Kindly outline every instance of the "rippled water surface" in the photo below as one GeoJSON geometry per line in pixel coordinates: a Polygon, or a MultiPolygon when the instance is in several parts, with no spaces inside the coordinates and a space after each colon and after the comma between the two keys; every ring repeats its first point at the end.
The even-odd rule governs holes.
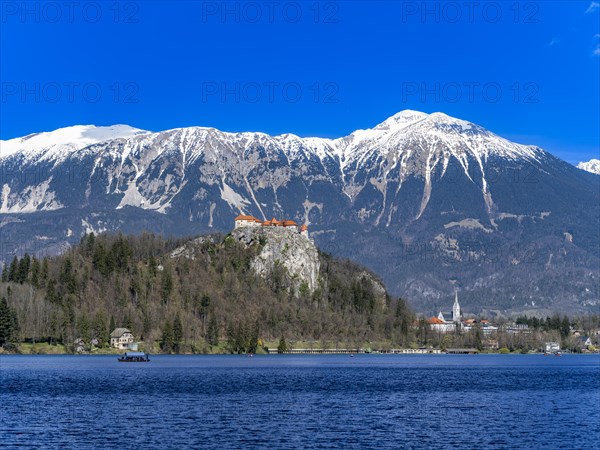
{"type": "Polygon", "coordinates": [[[534,355],[356,355],[326,355],[312,356],[272,355],[268,356],[153,356],[150,363],[118,363],[115,356],[0,356],[0,447],[65,448],[267,448],[271,449],[316,448],[600,448],[600,358],[596,355],[549,357],[534,355]]]}

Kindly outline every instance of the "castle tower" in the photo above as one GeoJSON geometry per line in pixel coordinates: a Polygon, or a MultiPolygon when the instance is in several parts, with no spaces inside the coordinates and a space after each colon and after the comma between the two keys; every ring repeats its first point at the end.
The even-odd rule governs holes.
{"type": "Polygon", "coordinates": [[[308,232],[308,227],[305,223],[304,225],[302,225],[300,229],[301,235],[305,236],[307,238],[309,237],[308,232]]]}
{"type": "Polygon", "coordinates": [[[457,290],[455,290],[455,298],[452,311],[452,318],[453,322],[460,323],[461,319],[461,311],[460,306],[458,301],[458,297],[457,290]]]}

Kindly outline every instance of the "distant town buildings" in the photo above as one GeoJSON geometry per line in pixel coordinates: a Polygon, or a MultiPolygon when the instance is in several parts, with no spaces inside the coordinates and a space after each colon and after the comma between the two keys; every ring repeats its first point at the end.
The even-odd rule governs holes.
{"type": "Polygon", "coordinates": [[[437,317],[430,317],[427,321],[431,329],[438,332],[443,333],[449,333],[454,331],[459,330],[463,327],[461,320],[462,316],[461,309],[458,300],[458,294],[455,290],[455,299],[453,307],[451,313],[447,314],[452,318],[450,320],[446,320],[443,313],[440,311],[437,317]]]}
{"type": "Polygon", "coordinates": [[[529,334],[532,332],[529,328],[528,324],[514,324],[514,323],[510,325],[505,327],[505,331],[509,334],[529,334]]]}
{"type": "Polygon", "coordinates": [[[441,333],[451,333],[455,331],[469,332],[478,326],[484,335],[488,336],[494,334],[498,331],[498,327],[494,326],[489,320],[483,319],[480,320],[472,318],[464,320],[463,319],[462,311],[458,299],[458,292],[455,290],[455,297],[452,311],[445,315],[440,311],[437,317],[432,317],[427,320],[431,330],[441,333]],[[446,320],[446,316],[451,318],[450,320],[446,320]]]}

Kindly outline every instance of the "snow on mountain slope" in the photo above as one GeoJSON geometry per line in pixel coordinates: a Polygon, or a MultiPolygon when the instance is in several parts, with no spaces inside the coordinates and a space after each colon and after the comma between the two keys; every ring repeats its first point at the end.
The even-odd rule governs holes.
{"type": "Polygon", "coordinates": [[[598,197],[600,178],[590,175],[536,147],[511,142],[475,124],[442,114],[402,111],[382,122],[337,139],[246,132],[232,133],[204,127],[177,128],[160,132],[147,132],[124,126],[106,127],[72,127],[0,143],[2,175],[0,186],[0,224],[3,240],[20,249],[54,252],[62,250],[88,230],[139,233],[141,229],[174,236],[231,230],[233,218],[241,212],[265,219],[285,217],[310,225],[311,237],[327,252],[362,262],[381,275],[395,292],[431,305],[454,289],[454,279],[471,294],[471,305],[523,309],[534,297],[549,308],[558,302],[575,311],[600,305],[597,277],[599,246],[597,227],[600,201],[598,197]],[[554,279],[563,279],[564,290],[556,289],[554,279]]]}
{"type": "MultiPolygon", "coordinates": [[[[390,223],[397,208],[395,200],[408,177],[417,177],[425,182],[420,208],[413,217],[418,219],[427,207],[432,190],[433,175],[436,171],[443,177],[449,164],[458,161],[460,170],[466,178],[476,185],[489,213],[495,208],[485,175],[484,165],[493,155],[509,160],[536,159],[544,152],[536,148],[512,143],[474,124],[439,113],[428,114],[405,109],[370,129],[358,130],[343,138],[331,139],[314,137],[302,138],[292,134],[273,136],[262,133],[245,132],[233,133],[202,127],[179,128],[160,132],[149,132],[123,125],[109,127],[75,126],[0,142],[2,159],[18,167],[44,160],[55,166],[78,150],[77,161],[87,158],[93,161],[85,196],[88,201],[95,185],[104,184],[104,194],[120,196],[116,209],[130,206],[164,212],[187,186],[198,185],[194,199],[201,198],[211,186],[218,187],[221,199],[233,208],[241,211],[251,205],[262,214],[264,200],[260,201],[255,192],[268,188],[274,196],[267,201],[283,209],[278,195],[294,183],[304,185],[304,205],[323,204],[309,198],[309,186],[316,183],[325,183],[352,201],[373,187],[383,195],[381,208],[377,213],[375,224],[390,223]],[[12,160],[11,156],[26,159],[12,160]]],[[[18,186],[11,183],[4,188],[2,202],[4,212],[27,212],[62,207],[66,200],[55,199],[51,183],[37,186],[18,186]]]]}
{"type": "Polygon", "coordinates": [[[373,130],[390,130],[397,131],[415,123],[428,117],[429,115],[425,113],[417,111],[409,110],[404,110],[395,114],[373,128],[373,130]]]}
{"type": "Polygon", "coordinates": [[[36,133],[24,137],[7,140],[0,140],[0,159],[16,154],[21,154],[28,158],[59,159],[73,152],[91,145],[119,138],[127,138],[148,133],[147,131],[142,130],[125,125],[118,125],[99,127],[92,125],[78,125],[47,132],[36,133]]]}
{"type": "Polygon", "coordinates": [[[600,160],[596,159],[592,159],[586,162],[580,162],[577,166],[578,168],[586,171],[592,173],[600,175],[600,160]]]}
{"type": "Polygon", "coordinates": [[[536,152],[530,147],[512,143],[474,124],[439,113],[428,114],[410,110],[404,110],[390,117],[372,128],[354,131],[350,135],[335,139],[313,137],[301,138],[292,134],[270,136],[263,133],[243,132],[237,133],[223,132],[213,128],[198,127],[182,128],[153,133],[124,125],[115,125],[107,127],[98,127],[91,125],[79,125],[30,135],[0,142],[0,159],[20,153],[28,158],[58,159],[90,145],[121,138],[133,138],[143,135],[145,139],[160,140],[173,135],[174,140],[169,143],[192,158],[210,148],[218,154],[221,146],[233,151],[241,146],[245,148],[258,144],[283,148],[290,159],[305,158],[315,154],[320,160],[337,158],[342,166],[347,166],[350,161],[364,159],[366,153],[376,147],[377,151],[386,157],[398,150],[405,142],[418,137],[431,141],[444,141],[449,147],[466,150],[486,157],[491,151],[509,157],[535,157],[536,152]]]}

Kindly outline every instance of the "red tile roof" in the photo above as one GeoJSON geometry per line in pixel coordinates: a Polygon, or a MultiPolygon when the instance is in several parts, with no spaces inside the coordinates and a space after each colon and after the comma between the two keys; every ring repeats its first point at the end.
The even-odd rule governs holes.
{"type": "Polygon", "coordinates": [[[247,221],[258,222],[262,222],[262,221],[252,216],[244,215],[240,214],[233,220],[238,221],[247,221]]]}
{"type": "Polygon", "coordinates": [[[445,322],[436,317],[432,317],[427,320],[427,322],[430,324],[445,324],[445,322]]]}

